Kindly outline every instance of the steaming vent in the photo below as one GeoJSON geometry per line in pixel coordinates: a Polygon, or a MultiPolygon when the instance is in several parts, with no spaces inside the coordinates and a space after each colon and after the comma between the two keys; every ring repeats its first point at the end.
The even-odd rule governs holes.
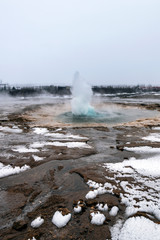
{"type": "Polygon", "coordinates": [[[72,114],[78,116],[94,116],[95,114],[94,106],[93,108],[90,103],[92,98],[92,90],[90,85],[86,83],[82,77],[80,76],[79,72],[76,72],[74,75],[72,91],[72,100],[71,104],[72,110],[72,114]]]}

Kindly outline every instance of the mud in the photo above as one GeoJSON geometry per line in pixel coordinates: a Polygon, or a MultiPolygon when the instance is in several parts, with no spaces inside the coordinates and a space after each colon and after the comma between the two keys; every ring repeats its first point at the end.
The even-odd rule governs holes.
{"type": "MultiPolygon", "coordinates": [[[[22,166],[26,164],[30,166],[29,170],[18,174],[6,177],[0,179],[0,239],[9,240],[32,239],[34,236],[37,240],[66,239],[111,239],[110,227],[116,222],[117,217],[112,217],[107,212],[105,213],[106,219],[102,226],[92,225],[90,221],[90,210],[96,210],[96,204],[100,202],[108,204],[109,210],[114,206],[118,206],[119,210],[118,217],[124,218],[125,206],[120,203],[120,194],[123,190],[119,187],[113,194],[106,193],[91,200],[84,198],[90,189],[86,183],[89,179],[104,184],[106,180],[106,171],[101,165],[101,163],[112,162],[120,162],[133,156],[133,153],[124,150],[124,146],[140,146],[147,145],[140,139],[155,131],[150,128],[153,126],[160,126],[160,121],[158,117],[149,119],[138,120],[131,123],[127,123],[116,126],[97,125],[97,124],[81,126],[69,126],[59,123],[53,125],[52,116],[54,109],[50,112],[51,106],[47,105],[46,111],[43,111],[45,106],[30,106],[15,113],[9,113],[5,121],[1,120],[1,126],[6,127],[18,126],[22,130],[22,134],[14,133],[3,133],[0,139],[1,143],[0,147],[1,149],[0,162],[14,166],[22,166]],[[79,135],[86,138],[78,141],[88,143],[92,148],[72,148],[47,145],[38,152],[25,152],[21,153],[13,151],[16,146],[23,145],[27,147],[32,143],[36,142],[51,141],[51,139],[43,135],[36,135],[33,131],[33,127],[47,127],[49,132],[68,133],[79,135]],[[61,208],[66,208],[72,213],[72,218],[66,227],[59,229],[52,223],[52,219],[54,212],[61,208]],[[31,222],[38,216],[44,217],[44,223],[40,228],[34,229],[31,226],[31,222]],[[73,208],[76,202],[81,199],[84,203],[83,211],[78,214],[74,213],[73,208]],[[34,154],[44,159],[40,161],[35,161],[33,157],[34,154]]],[[[159,147],[159,143],[146,143],[150,146],[159,147]]],[[[132,183],[134,179],[125,177],[124,180],[132,183]]],[[[159,109],[159,105],[150,106],[150,109],[159,109]]],[[[107,176],[113,177],[113,173],[108,171],[107,176]]],[[[60,105],[56,105],[56,111],[59,111],[60,105]]],[[[139,212],[139,216],[146,213],[139,212]]],[[[74,142],[74,139],[70,139],[69,142],[74,142]]],[[[134,154],[135,157],[141,157],[137,154],[134,154]]],[[[68,140],[60,140],[65,143],[68,140]]],[[[116,184],[113,179],[113,184],[116,184]]]]}

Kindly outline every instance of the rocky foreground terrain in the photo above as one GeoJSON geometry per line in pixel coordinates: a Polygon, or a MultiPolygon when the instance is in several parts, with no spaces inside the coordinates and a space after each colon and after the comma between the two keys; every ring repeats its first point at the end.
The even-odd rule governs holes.
{"type": "MultiPolygon", "coordinates": [[[[0,124],[0,161],[1,165],[0,180],[0,239],[7,240],[12,239],[16,240],[27,239],[45,240],[56,239],[125,239],[117,237],[115,227],[122,229],[126,221],[134,217],[142,217],[155,224],[157,232],[157,227],[160,223],[159,194],[159,171],[156,175],[149,172],[151,168],[144,169],[145,162],[141,168],[136,166],[135,161],[150,159],[154,157],[159,158],[160,146],[160,118],[156,118],[144,119],[124,124],[113,126],[98,125],[68,126],[64,124],[50,124],[50,121],[42,121],[47,117],[40,108],[33,107],[16,113],[9,113],[6,118],[2,118],[0,124]],[[71,216],[65,226],[61,227],[56,225],[56,221],[53,221],[53,217],[56,211],[61,212],[61,216],[71,216]],[[41,225],[33,224],[33,221],[39,217],[43,220],[41,225]],[[41,112],[41,121],[37,118],[36,111],[41,112]]],[[[64,222],[59,219],[59,223],[64,222]]],[[[157,108],[154,104],[153,109],[157,108]]]]}

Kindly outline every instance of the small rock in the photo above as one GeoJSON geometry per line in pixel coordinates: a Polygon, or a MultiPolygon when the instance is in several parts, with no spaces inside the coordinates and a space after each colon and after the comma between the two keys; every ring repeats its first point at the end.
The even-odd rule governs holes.
{"type": "Polygon", "coordinates": [[[62,170],[63,168],[63,166],[61,165],[58,166],[58,171],[62,170]]]}
{"type": "Polygon", "coordinates": [[[20,220],[18,221],[13,223],[13,224],[12,228],[18,231],[22,231],[21,230],[26,228],[27,226],[27,222],[24,220],[20,220]]]}
{"type": "Polygon", "coordinates": [[[110,146],[111,150],[112,149],[116,148],[114,146],[110,146]]]}

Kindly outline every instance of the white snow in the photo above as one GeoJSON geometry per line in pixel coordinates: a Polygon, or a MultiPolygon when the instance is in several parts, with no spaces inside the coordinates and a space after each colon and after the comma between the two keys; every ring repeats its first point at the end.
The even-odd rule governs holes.
{"type": "Polygon", "coordinates": [[[95,206],[99,209],[97,210],[103,211],[107,211],[108,209],[108,205],[106,204],[100,203],[95,206]]]}
{"type": "Polygon", "coordinates": [[[37,128],[33,128],[33,132],[37,134],[43,134],[41,135],[48,133],[48,129],[47,128],[43,128],[35,127],[37,128]]]}
{"type": "Polygon", "coordinates": [[[60,142],[56,141],[58,142],[53,142],[52,145],[55,146],[65,146],[69,148],[93,148],[87,144],[83,142],[60,142]]]}
{"type": "Polygon", "coordinates": [[[155,148],[147,146],[143,146],[139,147],[124,147],[125,150],[130,151],[136,152],[139,153],[160,153],[160,148],[155,148]]]}
{"type": "Polygon", "coordinates": [[[50,137],[56,138],[57,139],[61,139],[59,138],[65,139],[66,137],[65,138],[66,135],[62,133],[56,133],[52,132],[54,133],[50,132],[48,133],[46,133],[45,136],[50,137]]]}
{"type": "Polygon", "coordinates": [[[15,156],[9,153],[0,153],[1,158],[2,157],[5,157],[7,159],[14,157],[15,156]]]}
{"type": "Polygon", "coordinates": [[[0,131],[2,131],[8,133],[22,133],[23,132],[22,129],[21,129],[16,126],[11,127],[13,128],[9,127],[6,127],[0,126],[0,131]]]}
{"type": "Polygon", "coordinates": [[[80,213],[82,211],[82,207],[78,205],[75,207],[74,208],[74,212],[76,213],[80,213]]]}
{"type": "Polygon", "coordinates": [[[111,217],[112,216],[116,216],[119,210],[120,209],[116,206],[113,206],[109,213],[111,217]]]}
{"type": "Polygon", "coordinates": [[[21,167],[15,166],[17,167],[13,167],[10,165],[5,165],[1,163],[0,164],[0,178],[5,177],[10,175],[19,174],[17,173],[23,172],[29,169],[31,168],[27,165],[25,165],[21,167]]]}
{"type": "MultiPolygon", "coordinates": [[[[112,236],[112,240],[126,240],[130,239],[139,240],[151,240],[149,239],[156,240],[160,239],[160,226],[152,221],[146,218],[142,217],[132,217],[137,211],[149,213],[153,218],[160,220],[160,210],[159,205],[160,193],[160,148],[154,148],[147,146],[140,146],[138,147],[126,147],[125,150],[130,151],[141,153],[147,153],[152,154],[152,157],[149,156],[145,158],[141,159],[131,158],[122,162],[116,163],[108,163],[101,165],[107,169],[106,178],[106,183],[104,184],[98,183],[90,180],[86,183],[93,189],[89,191],[86,195],[87,199],[91,198],[92,199],[96,197],[100,194],[107,192],[114,193],[115,190],[121,191],[120,195],[121,203],[126,205],[125,217],[121,220],[120,218],[117,222],[111,229],[112,236]],[[112,173],[112,177],[108,176],[108,171],[112,173]],[[131,179],[131,181],[127,181],[127,178],[131,179]],[[126,218],[128,218],[124,224],[126,218]]],[[[160,142],[160,134],[150,134],[146,140],[160,142]]],[[[116,206],[113,206],[109,213],[111,216],[115,217],[120,209],[116,206]]],[[[99,211],[103,211],[104,204],[100,203],[96,205],[99,211]]],[[[93,216],[96,213],[92,213],[93,216]]]]}
{"type": "Polygon", "coordinates": [[[74,135],[70,133],[68,133],[65,135],[69,138],[76,139],[84,139],[82,140],[86,139],[87,140],[89,138],[78,135],[74,135]]]}
{"type": "Polygon", "coordinates": [[[127,219],[123,226],[122,225],[119,221],[115,226],[111,228],[111,232],[112,240],[152,240],[159,240],[160,238],[160,225],[155,223],[148,219],[144,217],[134,217],[127,219]]]}
{"type": "Polygon", "coordinates": [[[33,157],[35,161],[41,161],[45,158],[41,157],[35,155],[32,155],[32,157],[33,157]]]}
{"type": "Polygon", "coordinates": [[[34,237],[31,239],[27,239],[30,240],[36,240],[36,238],[34,237]]]}
{"type": "Polygon", "coordinates": [[[160,127],[152,127],[153,130],[160,130],[160,127]]]}
{"type": "Polygon", "coordinates": [[[136,213],[138,211],[143,211],[151,214],[160,220],[159,198],[160,186],[160,156],[153,156],[155,157],[144,159],[139,159],[131,158],[130,160],[126,160],[120,163],[109,163],[102,165],[114,174],[115,182],[118,184],[111,186],[111,190],[117,189],[121,191],[121,188],[125,191],[120,194],[121,203],[126,205],[126,210],[125,214],[129,217],[136,213]],[[133,179],[132,182],[124,181],[122,179],[127,177],[131,177],[133,179]],[[118,181],[117,178],[121,178],[121,182],[118,181]],[[140,199],[137,201],[134,199],[140,199]]]}
{"type": "Polygon", "coordinates": [[[30,147],[28,150],[27,148],[23,146],[23,148],[21,145],[22,150],[17,149],[19,150],[17,151],[24,151],[22,152],[26,151],[26,152],[28,151],[33,152],[37,152],[37,148],[43,148],[45,146],[50,146],[48,145],[53,146],[61,147],[65,146],[63,147],[74,148],[92,148],[92,147],[84,142],[62,142],[56,141],[50,142],[46,141],[48,142],[35,142],[31,144],[30,143],[30,147]]]}
{"type": "MultiPolygon", "coordinates": [[[[73,141],[73,139],[80,140],[84,139],[87,140],[88,140],[88,138],[78,135],[74,135],[70,133],[57,133],[58,129],[53,132],[48,132],[50,131],[46,128],[41,128],[37,127],[32,129],[34,133],[43,135],[47,137],[52,137],[52,143],[51,141],[43,142],[35,142],[31,144],[30,145],[30,149],[33,149],[42,148],[45,146],[50,145],[60,147],[76,148],[93,148],[85,142],[77,141],[73,141]],[[60,140],[61,141],[56,141],[56,140],[60,140]]],[[[24,149],[20,151],[27,151],[27,149],[23,148],[24,149]]],[[[33,150],[32,150],[33,152],[35,151],[33,150]]],[[[61,130],[60,128],[59,130],[61,130]]]]}
{"type": "Polygon", "coordinates": [[[133,172],[133,169],[137,171],[137,172],[145,176],[147,176],[151,175],[156,177],[160,176],[160,156],[155,156],[150,158],[144,159],[139,159],[131,158],[122,162],[113,164],[112,163],[108,163],[106,166],[110,168],[111,170],[115,171],[119,171],[125,173],[129,173],[131,169],[131,172],[133,172]]]}
{"type": "Polygon", "coordinates": [[[38,228],[44,223],[44,219],[39,216],[40,217],[38,217],[34,220],[31,222],[31,227],[34,228],[38,228]]]}
{"type": "Polygon", "coordinates": [[[62,227],[66,226],[66,224],[70,221],[71,217],[71,214],[70,213],[66,215],[63,216],[61,211],[56,211],[53,216],[52,221],[52,223],[58,227],[58,228],[62,228],[62,227]]]}
{"type": "Polygon", "coordinates": [[[156,156],[152,157],[148,159],[142,159],[136,160],[138,159],[132,158],[130,159],[128,163],[127,161],[124,163],[126,167],[127,165],[127,164],[133,168],[139,173],[145,176],[150,176],[159,177],[160,175],[160,156],[156,156]]]}
{"type": "Polygon", "coordinates": [[[91,223],[95,225],[103,225],[104,222],[106,218],[105,218],[104,214],[103,214],[98,211],[90,213],[91,217],[91,223]]]}
{"type": "Polygon", "coordinates": [[[94,191],[90,191],[86,194],[85,198],[86,196],[86,199],[92,199],[96,198],[97,194],[98,196],[98,191],[96,190],[92,190],[94,191]]]}
{"type": "Polygon", "coordinates": [[[60,131],[62,131],[62,128],[59,128],[55,130],[55,132],[60,131]]]}
{"type": "Polygon", "coordinates": [[[103,184],[99,183],[94,182],[96,181],[88,180],[87,185],[88,183],[89,187],[96,188],[98,188],[102,186],[102,185],[103,184]]]}
{"type": "Polygon", "coordinates": [[[59,139],[67,139],[65,140],[74,139],[81,139],[79,140],[84,139],[86,139],[87,141],[88,138],[80,136],[81,135],[74,135],[70,133],[65,133],[67,134],[61,133],[56,133],[58,132],[54,133],[50,132],[48,133],[46,133],[45,136],[54,137],[52,138],[59,139]]]}
{"type": "Polygon", "coordinates": [[[37,128],[33,128],[34,133],[39,134],[46,135],[44,136],[52,137],[56,139],[86,139],[86,140],[89,138],[78,135],[74,135],[70,133],[57,133],[57,131],[61,131],[63,129],[59,128],[60,129],[55,130],[55,132],[49,132],[47,128],[43,128],[35,127],[37,128]]]}
{"type": "Polygon", "coordinates": [[[160,142],[160,133],[152,133],[147,136],[142,138],[142,139],[153,142],[160,142]]]}
{"type": "Polygon", "coordinates": [[[89,191],[86,195],[86,197],[85,195],[86,199],[93,199],[97,197],[97,195],[99,195],[103,194],[107,192],[107,189],[104,187],[100,187],[94,190],[89,191]]]}
{"type": "MultiPolygon", "coordinates": [[[[117,224],[115,224],[110,228],[111,234],[111,239],[114,240],[119,240],[119,237],[120,231],[122,228],[123,224],[123,220],[119,219],[118,219],[116,223],[117,224]]],[[[127,240],[129,239],[125,239],[123,240],[127,240]]],[[[105,239],[108,240],[110,239],[105,239]]],[[[139,239],[134,239],[137,240],[139,239]]]]}
{"type": "MultiPolygon", "coordinates": [[[[122,162],[118,163],[107,163],[103,165],[106,169],[114,174],[114,180],[112,176],[111,179],[113,183],[107,182],[107,179],[110,180],[109,176],[106,175],[106,183],[104,184],[97,183],[93,181],[89,180],[87,184],[94,189],[89,191],[86,195],[86,199],[92,199],[96,197],[100,194],[107,192],[114,193],[114,190],[119,190],[123,189],[125,191],[120,194],[121,203],[126,205],[126,210],[125,214],[129,217],[136,213],[138,211],[143,211],[152,214],[156,218],[160,220],[159,198],[160,186],[160,156],[156,154],[156,156],[145,159],[139,159],[131,158],[122,162]],[[134,179],[130,182],[126,181],[126,177],[134,179]],[[140,199],[137,202],[136,199],[140,199]],[[118,179],[121,178],[121,181],[118,179]],[[125,179],[123,182],[123,178],[125,179]]],[[[114,207],[110,212],[110,214],[115,216],[119,210],[114,207]]]]}
{"type": "Polygon", "coordinates": [[[31,144],[30,143],[30,148],[43,148],[45,146],[46,142],[35,142],[31,144]]]}
{"type": "Polygon", "coordinates": [[[95,190],[91,190],[87,193],[85,197],[87,198],[85,199],[93,199],[97,197],[97,195],[100,195],[106,193],[106,192],[110,193],[114,192],[111,190],[112,186],[111,184],[107,182],[103,185],[102,183],[97,183],[91,180],[88,180],[87,185],[88,183],[89,187],[95,188],[95,190]]]}
{"type": "Polygon", "coordinates": [[[34,152],[39,152],[39,150],[34,148],[27,148],[26,146],[20,145],[22,146],[17,146],[11,150],[13,151],[21,153],[25,153],[34,152]]]}

